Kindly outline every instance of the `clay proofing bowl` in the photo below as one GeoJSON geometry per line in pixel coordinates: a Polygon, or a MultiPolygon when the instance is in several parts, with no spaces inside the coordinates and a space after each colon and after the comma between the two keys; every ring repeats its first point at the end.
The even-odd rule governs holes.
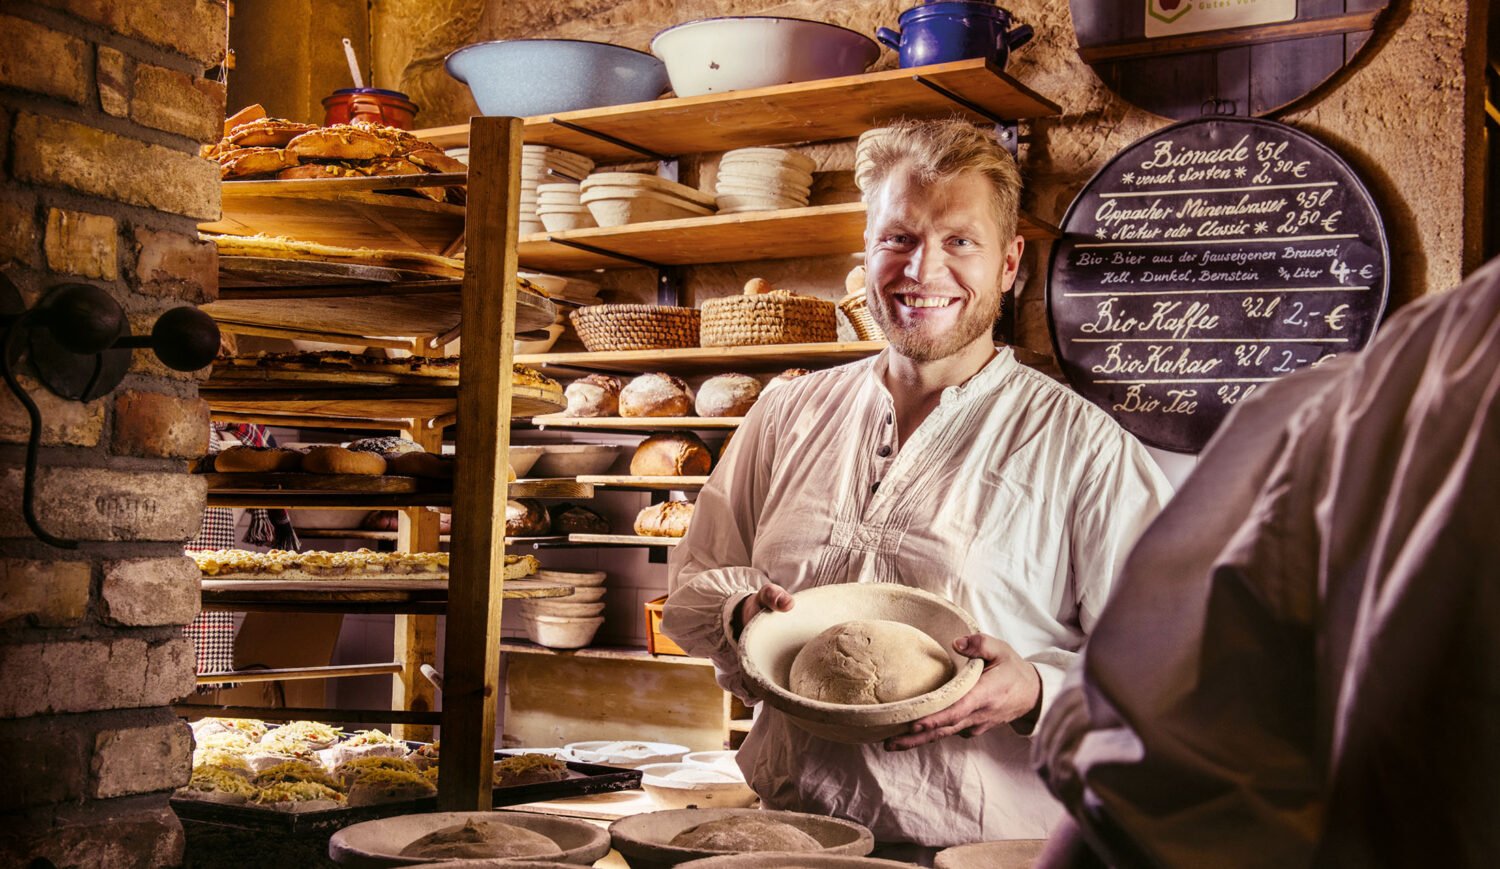
{"type": "Polygon", "coordinates": [[[799,865],[804,854],[819,853],[859,856],[866,856],[874,847],[873,836],[867,828],[846,820],[796,812],[722,808],[718,809],[689,809],[655,812],[622,818],[609,826],[613,846],[624,856],[631,869],[661,869],[709,857],[724,856],[723,852],[677,847],[668,844],[676,835],[699,824],[728,817],[746,815],[788,823],[808,834],[823,846],[823,852],[803,852],[794,856],[783,854],[783,858],[792,857],[791,865],[799,865]]]}
{"type": "Polygon", "coordinates": [[[576,617],[522,612],[522,626],[528,637],[534,644],[555,649],[575,649],[587,646],[605,620],[603,616],[587,617],[576,617]]]}
{"type": "Polygon", "coordinates": [[[936,856],[934,865],[939,869],[1031,869],[1047,844],[1045,839],[1019,839],[971,844],[949,848],[939,852],[936,856]]]}
{"type": "Polygon", "coordinates": [[[590,618],[602,615],[606,606],[603,602],[573,602],[570,597],[557,600],[521,600],[521,611],[526,614],[554,616],[572,618],[590,618]]]}
{"type": "Polygon", "coordinates": [[[498,858],[494,859],[472,859],[454,860],[420,864],[412,869],[479,869],[483,867],[487,869],[542,869],[556,869],[561,865],[568,865],[554,862],[546,862],[498,858]]]}
{"type": "Polygon", "coordinates": [[[827,740],[849,744],[878,742],[904,732],[912,721],[948,707],[971,689],[979,678],[984,662],[959,655],[952,647],[954,639],[980,631],[972,616],[945,599],[925,591],[891,583],[852,583],[818,587],[794,594],[795,606],[788,612],[764,612],[749,623],[741,638],[741,665],[759,696],[804,730],[827,740]],[[897,621],[925,632],[950,654],[956,673],[947,683],[928,693],[902,701],[868,705],[844,705],[811,700],[792,693],[788,686],[792,661],[807,643],[827,628],[856,619],[897,621]]]}
{"type": "Polygon", "coordinates": [[[910,869],[911,864],[875,858],[830,854],[806,853],[750,853],[716,857],[679,864],[679,869],[860,869],[864,867],[896,869],[910,869]]]}
{"type": "Polygon", "coordinates": [[[603,586],[608,575],[603,571],[591,572],[580,572],[549,570],[544,569],[538,571],[533,578],[551,583],[560,583],[573,586],[577,589],[586,588],[598,588],[603,586]]]}
{"type": "Polygon", "coordinates": [[[678,744],[628,740],[597,740],[568,743],[565,748],[575,753],[581,761],[635,769],[648,765],[679,762],[688,751],[688,747],[678,744]],[[617,750],[618,746],[627,746],[635,750],[628,753],[617,750]]]}
{"type": "MultiPolygon", "coordinates": [[[[399,852],[420,837],[445,827],[459,825],[471,820],[497,821],[524,828],[551,838],[564,853],[549,858],[554,864],[590,865],[609,852],[611,838],[602,830],[587,822],[551,816],[509,812],[449,812],[398,816],[368,821],[350,826],[336,832],[329,841],[328,852],[333,862],[356,869],[382,869],[386,867],[423,865],[432,862],[430,858],[402,857],[399,852]]],[[[509,865],[513,864],[482,861],[488,865],[509,865]]],[[[442,866],[453,866],[452,862],[443,862],[442,866]]]]}
{"type": "Polygon", "coordinates": [[[744,780],[738,769],[715,768],[684,762],[645,765],[638,768],[642,773],[642,787],[657,806],[663,809],[710,808],[731,808],[750,807],[758,797],[744,780]]]}

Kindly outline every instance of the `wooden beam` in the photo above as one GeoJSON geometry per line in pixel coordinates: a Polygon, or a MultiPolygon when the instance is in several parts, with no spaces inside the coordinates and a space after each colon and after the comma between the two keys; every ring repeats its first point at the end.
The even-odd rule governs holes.
{"type": "Polygon", "coordinates": [[[363,724],[434,723],[440,718],[437,713],[394,710],[338,709],[315,707],[285,707],[221,706],[190,704],[177,704],[173,707],[176,714],[189,720],[195,720],[207,717],[248,718],[277,721],[309,720],[329,722],[343,722],[363,724]]]}
{"type": "MultiPolygon", "coordinates": [[[[394,642],[395,658],[402,666],[393,679],[393,703],[395,708],[429,711],[437,708],[435,687],[420,671],[422,664],[437,664],[437,617],[422,615],[396,615],[394,623],[394,642]]],[[[399,511],[396,549],[403,552],[434,552],[440,549],[440,513],[426,509],[414,508],[399,511]]],[[[440,454],[442,450],[442,431],[427,428],[424,420],[412,420],[402,434],[420,445],[429,453],[440,454]]],[[[398,725],[392,732],[399,739],[429,742],[433,740],[433,728],[429,726],[398,725]]]]}
{"type": "Polygon", "coordinates": [[[1173,36],[1133,40],[1079,48],[1077,53],[1085,62],[1093,64],[1229,48],[1297,39],[1372,31],[1383,9],[1342,15],[1173,36]]]}
{"type": "Polygon", "coordinates": [[[244,670],[196,676],[197,685],[210,685],[288,680],[301,680],[381,675],[399,672],[402,665],[398,662],[376,664],[340,665],[313,667],[244,670]]]}
{"type": "Polygon", "coordinates": [[[344,417],[326,417],[309,415],[210,410],[210,417],[215,421],[237,423],[249,423],[300,428],[313,428],[335,430],[347,429],[398,432],[405,423],[401,420],[360,419],[344,417]]]}
{"type": "Polygon", "coordinates": [[[460,464],[455,484],[442,723],[444,760],[438,800],[439,811],[489,810],[493,799],[491,782],[499,681],[502,602],[497,581],[504,568],[504,527],[493,519],[504,514],[511,411],[511,377],[516,304],[517,238],[522,122],[517,118],[479,117],[472,120],[467,225],[484,229],[469,235],[461,316],[468,333],[485,339],[466,342],[458,400],[459,427],[457,448],[460,464]]]}
{"type": "Polygon", "coordinates": [[[341,343],[357,346],[415,350],[415,343],[414,339],[398,338],[381,338],[361,336],[240,323],[224,320],[216,320],[223,331],[241,335],[341,343]]]}

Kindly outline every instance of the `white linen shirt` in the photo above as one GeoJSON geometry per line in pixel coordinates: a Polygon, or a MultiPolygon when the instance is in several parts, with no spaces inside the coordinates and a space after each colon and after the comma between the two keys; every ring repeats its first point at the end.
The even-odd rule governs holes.
{"type": "MultiPolygon", "coordinates": [[[[983,631],[1008,642],[1041,673],[1043,712],[1105,603],[1112,578],[1136,537],[1170,496],[1170,486],[1140,445],[1101,410],[1043,375],[1020,365],[1008,349],[964,384],[944,389],[938,406],[897,450],[893,401],[883,382],[888,354],[798,378],[761,396],[698,498],[691,529],[673,555],[663,629],[691,654],[712,658],[722,687],[752,702],[728,623],[742,598],[772,580],[791,591],[845,582],[898,582],[942,595],[973,615],[983,631]]],[[[950,738],[906,752],[888,753],[879,745],[842,745],[808,735],[771,707],[761,705],[738,762],[767,807],[841,816],[866,824],[879,840],[940,847],[1001,838],[1043,838],[1062,811],[1028,766],[1029,739],[1004,726],[972,739],[950,738]]]]}

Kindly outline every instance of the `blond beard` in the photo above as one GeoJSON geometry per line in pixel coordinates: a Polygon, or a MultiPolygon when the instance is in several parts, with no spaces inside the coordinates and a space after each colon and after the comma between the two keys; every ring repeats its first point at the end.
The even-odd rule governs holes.
{"type": "Polygon", "coordinates": [[[904,329],[896,325],[894,314],[886,307],[896,305],[895,292],[884,297],[871,286],[867,286],[867,306],[894,351],[916,362],[925,363],[948,358],[974,343],[982,335],[991,332],[1001,310],[1003,294],[997,291],[993,296],[993,303],[988,310],[972,306],[947,332],[936,335],[921,335],[917,329],[904,329]]]}

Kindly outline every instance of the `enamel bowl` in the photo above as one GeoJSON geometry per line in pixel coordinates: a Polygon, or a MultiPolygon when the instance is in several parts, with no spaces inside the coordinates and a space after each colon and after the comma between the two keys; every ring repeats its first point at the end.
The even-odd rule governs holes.
{"type": "Polygon", "coordinates": [[[580,40],[552,39],[518,39],[476,43],[459,49],[448,55],[444,65],[449,74],[468,85],[480,110],[484,115],[526,117],[653,100],[666,89],[667,77],[663,63],[649,54],[610,44],[580,40]]]}
{"type": "Polygon", "coordinates": [[[778,85],[861,73],[879,58],[879,46],[872,40],[854,31],[823,22],[781,17],[722,17],[692,21],[662,30],[652,39],[651,51],[665,62],[673,90],[680,97],[778,85]]]}

